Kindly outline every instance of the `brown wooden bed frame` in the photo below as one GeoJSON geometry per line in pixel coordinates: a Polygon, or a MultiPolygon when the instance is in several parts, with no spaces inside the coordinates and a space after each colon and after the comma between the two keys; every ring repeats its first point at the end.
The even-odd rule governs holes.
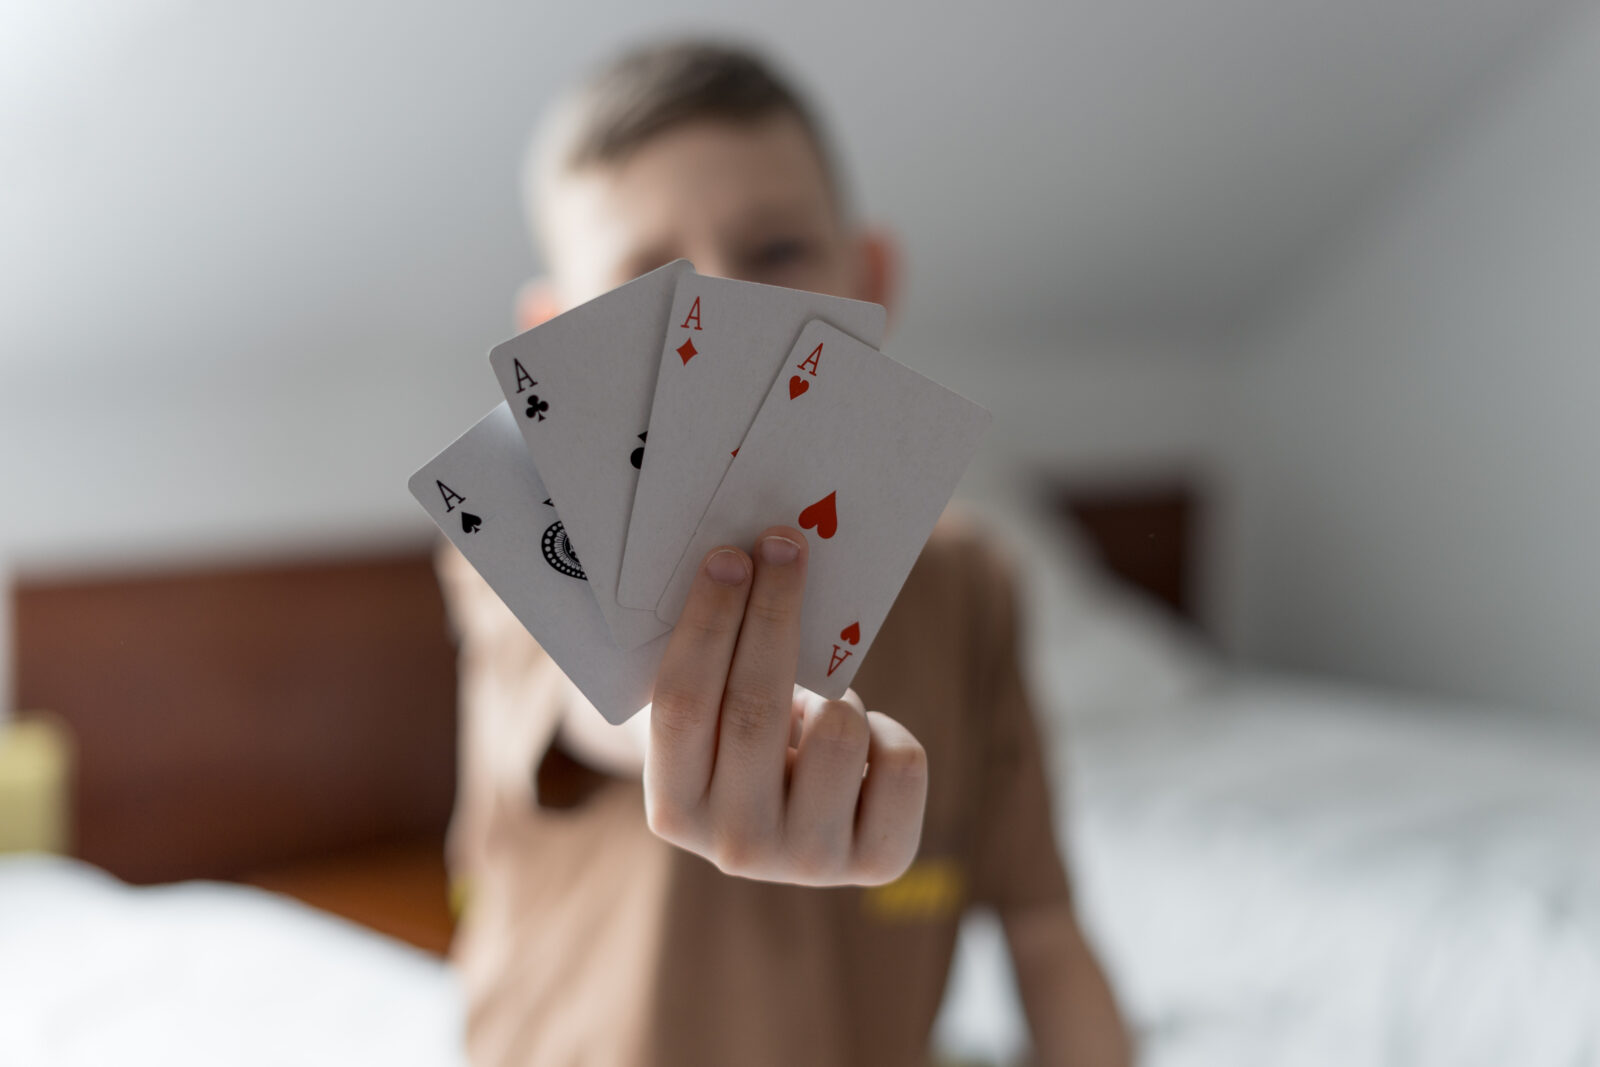
{"type": "Polygon", "coordinates": [[[76,749],[72,820],[75,854],[133,883],[197,878],[240,879],[281,889],[441,951],[450,936],[442,848],[455,780],[454,659],[427,543],[375,557],[82,577],[22,578],[12,592],[18,706],[52,711],[68,722],[76,749]]]}
{"type": "MultiPolygon", "coordinates": [[[[411,549],[359,558],[175,570],[160,573],[19,578],[12,591],[15,677],[20,708],[50,709],[70,724],[77,752],[73,797],[75,854],[133,883],[195,878],[237,879],[284,892],[440,952],[451,934],[442,849],[455,778],[454,654],[431,564],[431,544],[411,549]]],[[[1200,506],[1189,482],[1168,480],[1134,485],[1048,485],[1049,497],[1099,552],[1106,567],[1192,619],[1197,610],[1194,568],[1200,506]]]]}

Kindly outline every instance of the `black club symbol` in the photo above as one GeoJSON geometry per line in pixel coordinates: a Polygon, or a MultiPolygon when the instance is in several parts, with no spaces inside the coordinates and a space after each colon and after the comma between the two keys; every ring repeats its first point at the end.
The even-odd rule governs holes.
{"type": "Polygon", "coordinates": [[[542,421],[546,418],[545,413],[549,408],[548,402],[542,400],[536,395],[530,394],[527,400],[526,417],[542,421]]]}

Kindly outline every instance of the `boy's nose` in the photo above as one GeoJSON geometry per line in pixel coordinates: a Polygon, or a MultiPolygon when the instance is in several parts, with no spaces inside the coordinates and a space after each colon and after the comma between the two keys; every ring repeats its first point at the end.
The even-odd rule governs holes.
{"type": "Polygon", "coordinates": [[[741,275],[739,259],[729,251],[711,242],[694,245],[684,252],[685,257],[690,259],[698,273],[708,276],[749,280],[741,275]]]}

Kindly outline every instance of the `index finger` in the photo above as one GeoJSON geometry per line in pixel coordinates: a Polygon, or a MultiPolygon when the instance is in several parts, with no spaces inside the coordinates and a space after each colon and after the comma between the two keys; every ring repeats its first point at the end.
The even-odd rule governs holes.
{"type": "Polygon", "coordinates": [[[804,536],[792,527],[770,527],[756,540],[755,574],[724,690],[716,755],[712,776],[712,806],[724,806],[736,819],[764,820],[780,804],[794,685],[808,553],[804,536]]]}
{"type": "Polygon", "coordinates": [[[644,779],[647,800],[654,806],[667,805],[684,811],[698,803],[709,787],[723,690],[739,633],[750,585],[751,561],[737,549],[725,546],[707,553],[697,574],[679,620],[669,639],[656,675],[644,779]]]}

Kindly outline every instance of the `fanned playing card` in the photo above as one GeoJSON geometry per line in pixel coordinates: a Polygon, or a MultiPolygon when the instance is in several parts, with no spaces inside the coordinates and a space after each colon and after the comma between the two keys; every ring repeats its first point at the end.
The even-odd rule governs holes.
{"type": "Polygon", "coordinates": [[[674,261],[495,347],[489,359],[544,484],[549,487],[576,544],[581,545],[588,581],[616,646],[634,649],[668,630],[651,611],[631,609],[617,602],[617,587],[637,477],[643,457],[661,341],[677,280],[692,269],[687,260],[674,261]]]}
{"type": "Polygon", "coordinates": [[[881,305],[745,281],[709,277],[691,272],[680,275],[660,353],[648,434],[625,543],[617,600],[627,607],[654,609],[697,524],[747,432],[762,401],[800,331],[810,319],[822,319],[874,348],[881,344],[887,315],[881,305]]]}
{"type": "Polygon", "coordinates": [[[621,723],[649,702],[655,674],[667,640],[664,635],[626,652],[616,648],[585,576],[586,560],[574,547],[528,453],[512,410],[503,403],[412,476],[408,484],[412,494],[517,618],[609,722],[621,723]]]}
{"type": "Polygon", "coordinates": [[[977,446],[990,417],[985,410],[822,321],[814,320],[803,329],[673,573],[658,609],[661,619],[675,623],[704,554],[724,543],[748,547],[766,526],[785,523],[799,527],[809,540],[810,556],[797,681],[829,699],[839,698],[852,679],[977,446]]]}

